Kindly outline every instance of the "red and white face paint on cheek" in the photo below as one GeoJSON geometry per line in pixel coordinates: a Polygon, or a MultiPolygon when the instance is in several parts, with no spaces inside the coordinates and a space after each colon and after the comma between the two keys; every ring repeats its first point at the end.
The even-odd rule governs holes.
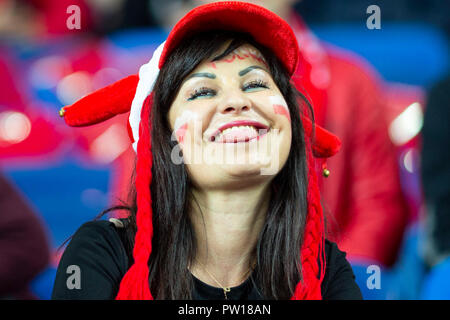
{"type": "Polygon", "coordinates": [[[188,125],[190,121],[197,119],[197,115],[189,110],[185,110],[175,121],[174,128],[175,135],[179,143],[182,144],[184,143],[185,137],[188,129],[188,125]]]}
{"type": "Polygon", "coordinates": [[[186,123],[181,126],[175,132],[175,134],[179,143],[183,144],[186,133],[188,127],[188,123],[186,123]]]}
{"type": "Polygon", "coordinates": [[[283,97],[279,96],[270,96],[270,101],[273,107],[275,114],[279,114],[285,116],[291,123],[290,113],[286,102],[283,97]]]}

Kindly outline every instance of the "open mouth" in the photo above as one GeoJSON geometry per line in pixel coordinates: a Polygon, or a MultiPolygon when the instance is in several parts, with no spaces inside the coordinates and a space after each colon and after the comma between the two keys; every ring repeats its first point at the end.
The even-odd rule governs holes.
{"type": "Polygon", "coordinates": [[[244,120],[239,120],[230,122],[222,126],[208,139],[212,142],[221,143],[236,143],[247,142],[255,139],[259,139],[266,134],[269,130],[268,126],[256,121],[244,120]]]}

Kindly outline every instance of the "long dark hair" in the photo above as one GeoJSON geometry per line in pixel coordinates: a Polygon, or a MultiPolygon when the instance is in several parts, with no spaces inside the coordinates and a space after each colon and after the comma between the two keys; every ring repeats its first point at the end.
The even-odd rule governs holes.
{"type": "MultiPolygon", "coordinates": [[[[262,53],[270,69],[271,75],[286,100],[290,111],[292,130],[292,142],[287,162],[271,183],[272,192],[265,223],[260,233],[254,253],[256,264],[252,277],[255,286],[266,299],[289,299],[293,295],[296,285],[301,279],[300,253],[307,212],[307,168],[303,128],[300,119],[300,112],[312,113],[312,109],[306,98],[297,91],[290,81],[289,74],[281,63],[269,49],[257,43],[247,34],[225,31],[208,31],[184,40],[170,55],[161,70],[154,87],[154,98],[150,119],[141,120],[153,122],[151,135],[153,160],[151,190],[153,217],[153,229],[152,252],[149,261],[149,278],[152,295],[156,299],[191,299],[193,280],[188,268],[196,254],[195,234],[188,215],[191,196],[191,184],[184,164],[174,164],[171,159],[171,153],[176,144],[171,138],[172,134],[167,115],[183,81],[199,64],[213,56],[227,41],[232,40],[224,52],[217,56],[213,60],[220,60],[245,43],[251,44],[262,53]]],[[[130,191],[131,199],[129,205],[112,207],[104,212],[116,209],[125,209],[129,211],[128,238],[133,241],[136,230],[136,193],[133,183],[130,191]]],[[[128,250],[132,249],[134,243],[130,243],[128,250]]]]}

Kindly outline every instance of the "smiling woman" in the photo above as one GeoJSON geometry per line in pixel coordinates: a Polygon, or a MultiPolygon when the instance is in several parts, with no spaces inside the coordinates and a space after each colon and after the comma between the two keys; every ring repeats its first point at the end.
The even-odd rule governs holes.
{"type": "MultiPolygon", "coordinates": [[[[155,195],[161,205],[168,198],[164,212],[170,212],[175,216],[186,216],[185,225],[176,227],[173,219],[163,218],[171,224],[164,226],[165,236],[169,234],[180,237],[179,230],[189,230],[185,236],[190,241],[193,252],[185,252],[180,246],[178,254],[185,257],[183,264],[195,277],[208,285],[226,287],[235,287],[241,284],[257,265],[259,249],[261,271],[256,271],[269,288],[271,280],[264,277],[269,269],[276,266],[276,271],[270,274],[281,282],[283,277],[289,279],[285,286],[277,285],[274,293],[264,294],[276,298],[290,298],[298,280],[299,256],[291,253],[300,251],[300,242],[306,211],[306,172],[306,164],[299,113],[294,111],[295,124],[292,129],[288,119],[274,112],[270,97],[277,96],[284,101],[285,95],[294,110],[299,110],[294,89],[289,85],[289,76],[275,56],[246,35],[225,31],[212,31],[184,39],[174,51],[162,69],[154,87],[152,148],[154,154],[165,154],[175,146],[168,143],[170,136],[182,119],[185,132],[181,146],[183,158],[192,160],[196,155],[200,161],[191,161],[184,167],[176,167],[164,159],[158,160],[154,157],[154,178],[165,182],[178,171],[184,169],[179,176],[187,176],[185,197],[178,205],[180,212],[174,214],[173,203],[180,188],[175,181],[164,186],[165,193],[160,199],[155,195]],[[247,161],[255,150],[267,152],[262,155],[280,164],[272,175],[262,175],[263,163],[247,161]],[[273,70],[267,70],[262,62],[251,58],[231,59],[237,49],[248,49],[263,55],[273,70]],[[251,139],[254,135],[253,123],[259,129],[266,129],[267,133],[259,139],[251,139]],[[263,144],[265,140],[273,142],[270,148],[251,148],[252,143],[263,144]],[[274,188],[280,191],[272,204],[269,200],[274,188]],[[276,236],[282,236],[285,249],[271,247],[281,245],[276,236]],[[290,156],[288,168],[277,176],[290,156]],[[274,229],[260,239],[263,229],[274,229]],[[286,256],[287,260],[279,261],[278,255],[286,256]],[[291,143],[291,131],[296,136],[295,141],[291,143]],[[282,216],[283,222],[274,222],[282,216]],[[265,84],[255,87],[254,82],[265,84]],[[291,204],[283,207],[282,202],[291,204]]],[[[161,272],[167,271],[168,261],[160,265],[161,272]]],[[[180,277],[189,279],[190,274],[181,273],[180,277]]],[[[158,292],[156,286],[152,292],[158,292]]]]}
{"type": "Polygon", "coordinates": [[[65,120],[72,125],[90,125],[131,108],[130,124],[137,149],[135,180],[132,185],[130,205],[111,208],[104,212],[126,208],[131,213],[126,219],[85,223],[76,233],[61,259],[53,293],[54,299],[321,299],[357,299],[361,296],[344,253],[338,250],[336,245],[326,240],[314,157],[329,157],[337,151],[340,142],[333,135],[320,128],[315,128],[307,118],[311,107],[289,82],[298,61],[298,46],[292,31],[286,23],[273,13],[255,5],[238,2],[221,2],[195,8],[175,26],[166,42],[157,50],[149,63],[141,68],[137,85],[135,78],[129,77],[62,110],[65,120]],[[80,290],[67,290],[65,270],[71,265],[79,265],[82,277],[80,290]],[[174,149],[182,156],[182,163],[173,161],[174,149]],[[92,112],[92,102],[98,107],[92,112]]]}

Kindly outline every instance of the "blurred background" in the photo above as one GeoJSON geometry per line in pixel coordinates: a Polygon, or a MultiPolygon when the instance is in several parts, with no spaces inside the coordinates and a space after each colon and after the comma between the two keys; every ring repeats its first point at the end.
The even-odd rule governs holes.
{"type": "MultiPolygon", "coordinates": [[[[450,2],[445,0],[420,0],[372,1],[358,0],[336,1],[255,0],[251,2],[265,6],[288,21],[298,38],[303,57],[294,81],[313,103],[317,122],[338,135],[343,143],[342,153],[327,163],[332,175],[323,181],[324,205],[328,214],[330,239],[337,241],[351,263],[365,299],[450,299],[450,242],[449,63],[450,2]]],[[[69,128],[58,115],[59,108],[74,102],[85,95],[138,71],[164,39],[176,21],[195,6],[212,1],[182,0],[0,0],[0,299],[49,299],[58,262],[63,250],[57,250],[83,223],[93,219],[103,210],[125,198],[135,157],[127,136],[127,114],[94,126],[83,128],[69,128]]]]}

